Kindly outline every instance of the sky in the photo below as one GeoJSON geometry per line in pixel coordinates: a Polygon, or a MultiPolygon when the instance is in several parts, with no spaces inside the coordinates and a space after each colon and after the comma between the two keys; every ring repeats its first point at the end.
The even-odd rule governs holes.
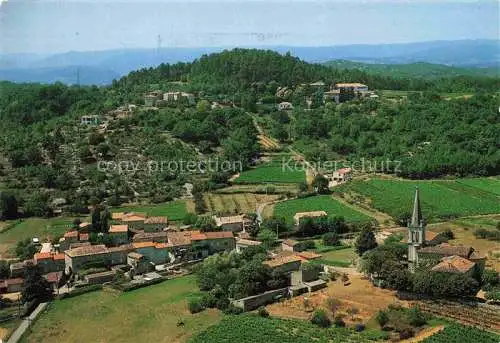
{"type": "Polygon", "coordinates": [[[154,0],[0,0],[0,53],[33,53],[46,54],[73,51],[88,51],[124,48],[173,47],[220,47],[277,45],[296,46],[330,46],[334,45],[400,43],[439,40],[480,39],[499,39],[499,0],[323,0],[270,0],[266,1],[248,0],[154,0]]]}

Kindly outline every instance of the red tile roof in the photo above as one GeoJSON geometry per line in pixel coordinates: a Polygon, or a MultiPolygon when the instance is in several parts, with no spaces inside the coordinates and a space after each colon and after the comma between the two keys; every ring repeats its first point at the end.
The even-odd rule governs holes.
{"type": "Polygon", "coordinates": [[[65,258],[65,254],[63,253],[57,253],[59,254],[54,254],[53,257],[54,260],[64,260],[65,258]]]}
{"type": "Polygon", "coordinates": [[[221,231],[219,232],[214,232],[196,233],[191,235],[191,240],[207,240],[222,239],[233,238],[234,236],[232,232],[230,231],[221,231]]]}
{"type": "Polygon", "coordinates": [[[46,253],[36,253],[34,254],[34,258],[36,261],[41,260],[53,259],[53,257],[52,253],[48,252],[44,252],[46,253]]]}
{"type": "Polygon", "coordinates": [[[109,229],[109,233],[124,233],[128,232],[128,225],[111,225],[109,229]]]}
{"type": "Polygon", "coordinates": [[[151,247],[155,247],[155,243],[151,241],[149,242],[136,242],[132,243],[132,244],[135,249],[142,248],[151,247]]]}
{"type": "Polygon", "coordinates": [[[78,236],[78,232],[74,230],[70,231],[69,231],[65,233],[64,232],[64,237],[67,238],[77,238],[78,236]]]}
{"type": "Polygon", "coordinates": [[[475,265],[475,263],[468,260],[459,256],[450,256],[442,259],[442,261],[430,270],[440,272],[461,273],[465,273],[472,269],[475,265]]]}

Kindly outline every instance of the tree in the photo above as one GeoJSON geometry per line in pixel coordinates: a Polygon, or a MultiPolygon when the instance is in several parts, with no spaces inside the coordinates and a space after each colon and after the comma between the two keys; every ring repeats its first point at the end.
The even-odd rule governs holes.
{"type": "Polygon", "coordinates": [[[326,328],[331,326],[331,322],[326,313],[324,310],[316,310],[313,314],[313,315],[311,319],[311,323],[323,328],[326,328]]]}
{"type": "Polygon", "coordinates": [[[16,198],[14,195],[4,192],[0,192],[0,219],[12,219],[17,218],[18,214],[18,203],[16,198]]]}
{"type": "Polygon", "coordinates": [[[9,263],[7,261],[1,260],[0,261],[0,279],[8,279],[10,275],[9,263]]]}
{"type": "Polygon", "coordinates": [[[99,206],[95,206],[91,214],[92,230],[96,232],[102,232],[101,227],[101,222],[102,218],[101,213],[101,207],[99,206]]]}
{"type": "Polygon", "coordinates": [[[333,232],[329,232],[329,233],[324,234],[322,239],[325,246],[337,246],[341,245],[339,237],[337,233],[333,232]]]}
{"type": "Polygon", "coordinates": [[[377,313],[376,318],[376,320],[381,327],[384,327],[389,321],[389,317],[386,311],[379,310],[377,313]]]}
{"type": "Polygon", "coordinates": [[[314,179],[312,185],[316,192],[320,194],[325,194],[329,192],[328,183],[329,185],[328,179],[322,175],[321,174],[317,174],[314,179]]]}
{"type": "Polygon", "coordinates": [[[211,105],[209,101],[207,100],[201,100],[196,104],[196,108],[197,112],[202,113],[207,113],[210,111],[211,107],[211,105]]]}
{"type": "Polygon", "coordinates": [[[265,248],[268,249],[272,247],[275,243],[277,238],[276,233],[268,229],[263,229],[258,233],[257,238],[258,240],[262,242],[265,248]]]}
{"type": "Polygon", "coordinates": [[[34,301],[39,302],[46,302],[52,298],[53,294],[51,287],[47,280],[43,277],[41,273],[41,269],[37,266],[31,263],[27,263],[25,270],[24,277],[24,281],[21,296],[22,294],[21,301],[24,303],[29,303],[34,301]]]}
{"type": "Polygon", "coordinates": [[[362,255],[367,251],[371,250],[377,247],[378,244],[377,244],[373,229],[371,226],[365,226],[358,237],[355,244],[356,251],[360,256],[362,255]]]}
{"type": "Polygon", "coordinates": [[[16,245],[16,255],[20,260],[32,259],[34,255],[37,251],[37,247],[33,244],[30,238],[26,238],[26,239],[18,241],[16,245]]]}

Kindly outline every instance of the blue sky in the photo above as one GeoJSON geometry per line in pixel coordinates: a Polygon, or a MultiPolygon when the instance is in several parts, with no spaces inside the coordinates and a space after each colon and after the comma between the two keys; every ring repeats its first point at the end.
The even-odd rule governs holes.
{"type": "Polygon", "coordinates": [[[265,45],[321,46],[366,43],[373,44],[441,40],[474,39],[482,38],[499,39],[499,1],[445,0],[343,0],[320,1],[308,0],[297,1],[273,0],[268,1],[222,0],[175,1],[167,0],[146,1],[118,0],[37,0],[3,0],[0,10],[0,53],[46,53],[123,48],[155,47],[160,34],[163,47],[238,46],[265,45]]]}

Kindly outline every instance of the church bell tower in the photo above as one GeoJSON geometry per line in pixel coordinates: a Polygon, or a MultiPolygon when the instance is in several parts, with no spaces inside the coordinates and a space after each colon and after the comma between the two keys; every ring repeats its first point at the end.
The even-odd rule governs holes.
{"type": "Polygon", "coordinates": [[[419,194],[419,189],[416,187],[412,217],[408,222],[408,259],[410,271],[414,272],[418,264],[418,255],[417,250],[425,245],[425,225],[424,221],[422,217],[419,194]]]}

